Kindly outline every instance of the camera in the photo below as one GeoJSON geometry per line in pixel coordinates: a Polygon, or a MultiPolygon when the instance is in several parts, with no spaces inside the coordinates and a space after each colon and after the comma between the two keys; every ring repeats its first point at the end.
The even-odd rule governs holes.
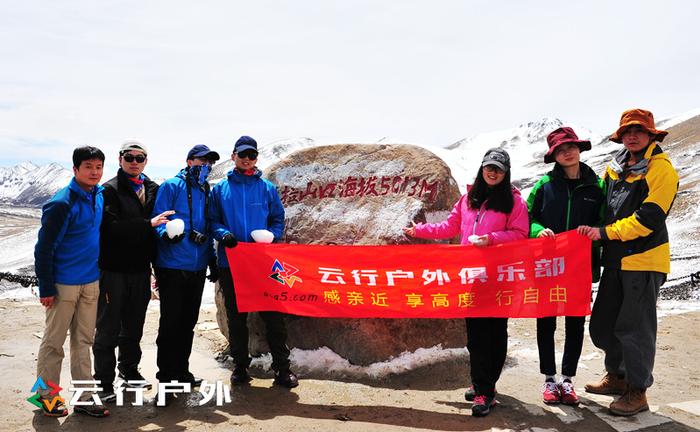
{"type": "Polygon", "coordinates": [[[189,234],[189,238],[192,242],[196,244],[201,245],[207,242],[208,238],[209,237],[195,230],[191,230],[189,234]]]}

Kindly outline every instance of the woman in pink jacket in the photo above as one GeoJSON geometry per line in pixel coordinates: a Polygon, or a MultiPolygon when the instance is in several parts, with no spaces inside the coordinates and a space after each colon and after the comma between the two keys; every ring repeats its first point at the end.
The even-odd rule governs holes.
{"type": "MultiPolygon", "coordinates": [[[[468,188],[468,193],[460,198],[445,221],[432,224],[420,224],[404,229],[406,235],[417,238],[436,239],[447,239],[460,234],[462,245],[471,244],[481,247],[527,238],[529,234],[529,222],[527,206],[519,191],[510,183],[510,157],[506,151],[498,148],[487,150],[473,185],[468,188]]],[[[468,401],[473,399],[472,416],[485,416],[496,403],[495,396],[495,385],[501,373],[505,361],[507,349],[507,318],[466,318],[467,336],[467,347],[470,353],[472,387],[464,394],[468,401]]]]}

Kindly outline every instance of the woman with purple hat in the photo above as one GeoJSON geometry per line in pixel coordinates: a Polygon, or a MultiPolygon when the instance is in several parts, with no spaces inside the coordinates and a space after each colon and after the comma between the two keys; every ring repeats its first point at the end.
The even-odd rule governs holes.
{"type": "MultiPolygon", "coordinates": [[[[553,237],[558,233],[577,228],[580,225],[600,225],[602,217],[602,211],[605,201],[605,190],[604,183],[589,166],[580,161],[580,152],[592,149],[590,141],[580,140],[571,127],[561,127],[550,133],[547,138],[549,149],[543,158],[545,163],[554,163],[553,169],[542,177],[534,186],[527,200],[530,218],[530,237],[553,237]]],[[[545,381],[543,387],[543,401],[547,404],[558,404],[577,405],[580,401],[574,390],[572,380],[575,375],[583,341],[585,316],[566,316],[565,321],[565,341],[560,380],[556,381],[556,371],[554,337],[556,326],[556,316],[537,318],[537,338],[541,373],[545,375],[545,381]]],[[[592,250],[592,266],[594,283],[600,276],[600,249],[595,244],[592,250]]]]}

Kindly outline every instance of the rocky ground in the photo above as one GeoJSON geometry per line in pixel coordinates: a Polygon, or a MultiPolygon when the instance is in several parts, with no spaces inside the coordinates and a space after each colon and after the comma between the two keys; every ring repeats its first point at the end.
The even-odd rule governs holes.
{"type": "MultiPolygon", "coordinates": [[[[538,373],[534,320],[511,320],[509,358],[502,377],[498,384],[499,404],[489,417],[478,419],[470,416],[470,404],[463,400],[463,391],[468,385],[468,355],[443,356],[439,361],[402,373],[371,379],[370,368],[351,379],[329,373],[323,364],[315,364],[315,353],[293,353],[294,367],[300,372],[301,386],[290,391],[273,387],[270,373],[260,368],[253,368],[252,386],[232,389],[230,402],[218,407],[213,401],[199,407],[200,394],[196,392],[166,408],[125,406],[112,408],[112,416],[103,420],[73,414],[58,420],[41,416],[26,400],[35,379],[36,355],[43,329],[43,311],[37,301],[0,300],[0,404],[0,430],[24,431],[29,430],[111,431],[152,430],[174,431],[181,430],[309,430],[313,431],[418,430],[619,431],[700,431],[700,381],[694,360],[699,348],[700,311],[666,316],[660,319],[655,384],[648,393],[652,410],[627,420],[609,416],[605,409],[612,398],[587,395],[582,388],[585,382],[600,378],[603,359],[587,338],[575,385],[583,399],[580,407],[547,407],[540,401],[542,376],[538,373]]],[[[214,360],[224,346],[212,309],[201,313],[190,368],[206,380],[228,382],[230,364],[214,360]]],[[[142,366],[144,374],[150,381],[155,379],[155,343],[158,315],[156,304],[151,306],[147,319],[142,366]]],[[[61,384],[68,388],[69,370],[66,360],[61,384]]]]}

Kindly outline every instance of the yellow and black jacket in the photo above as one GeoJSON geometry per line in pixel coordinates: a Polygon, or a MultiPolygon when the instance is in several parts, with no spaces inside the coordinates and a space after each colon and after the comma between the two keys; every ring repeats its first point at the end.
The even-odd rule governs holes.
{"type": "Polygon", "coordinates": [[[600,232],[604,243],[602,261],[603,267],[634,271],[654,271],[664,273],[670,273],[670,254],[668,234],[665,220],[675,199],[678,188],[678,175],[667,155],[655,141],[647,149],[642,160],[632,166],[626,166],[630,155],[626,148],[619,152],[607,167],[604,175],[607,191],[607,205],[604,228],[600,232]]]}

